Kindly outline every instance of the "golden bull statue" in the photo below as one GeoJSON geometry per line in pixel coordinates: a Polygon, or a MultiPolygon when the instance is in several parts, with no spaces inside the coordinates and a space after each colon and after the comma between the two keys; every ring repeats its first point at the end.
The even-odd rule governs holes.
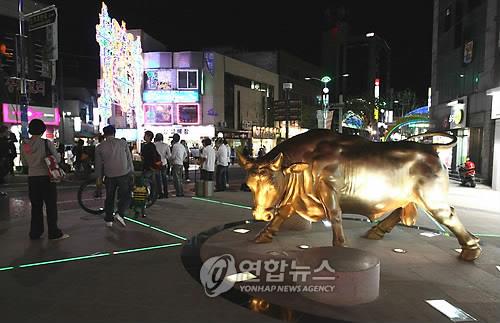
{"type": "Polygon", "coordinates": [[[269,222],[254,240],[259,243],[270,242],[282,223],[294,213],[314,222],[324,219],[331,220],[334,246],[344,246],[345,240],[342,224],[342,212],[365,215],[373,222],[389,212],[393,212],[368,231],[366,237],[370,239],[380,239],[400,222],[406,225],[415,225],[418,206],[451,231],[457,238],[462,248],[460,258],[471,261],[479,257],[481,251],[478,238],[467,231],[448,202],[448,173],[446,168],[441,162],[437,153],[437,148],[449,148],[456,144],[456,137],[442,133],[438,134],[454,139],[450,144],[423,144],[410,141],[390,142],[373,142],[357,136],[336,134],[329,130],[316,129],[294,137],[281,143],[266,155],[254,161],[240,154],[238,156],[240,165],[248,172],[247,184],[252,192],[254,202],[253,215],[255,219],[269,222]]]}

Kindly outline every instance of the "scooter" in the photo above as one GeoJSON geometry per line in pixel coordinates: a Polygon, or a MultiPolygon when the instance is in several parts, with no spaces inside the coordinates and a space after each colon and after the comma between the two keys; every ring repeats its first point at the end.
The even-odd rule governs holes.
{"type": "Polygon", "coordinates": [[[461,182],[460,186],[471,187],[473,188],[476,187],[475,173],[475,169],[467,169],[462,165],[458,166],[458,171],[461,182]]]}

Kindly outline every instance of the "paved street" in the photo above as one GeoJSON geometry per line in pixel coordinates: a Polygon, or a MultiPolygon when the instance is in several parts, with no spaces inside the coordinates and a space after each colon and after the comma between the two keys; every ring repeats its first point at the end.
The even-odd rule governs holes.
{"type": "MultiPolygon", "coordinates": [[[[25,191],[26,187],[21,179],[0,188],[8,193],[9,197],[1,199],[0,228],[0,285],[2,289],[0,304],[2,322],[219,322],[275,322],[275,319],[256,313],[221,298],[209,298],[204,294],[203,289],[187,272],[181,260],[181,252],[188,239],[205,230],[228,223],[250,219],[251,193],[238,191],[244,172],[236,165],[230,170],[231,191],[217,193],[209,200],[192,198],[194,186],[191,182],[185,188],[191,192],[188,197],[159,200],[147,213],[147,217],[139,222],[128,220],[126,229],[117,224],[111,229],[106,228],[101,217],[88,214],[79,208],[76,199],[77,183],[66,183],[59,188],[59,211],[60,227],[72,237],[56,243],[45,238],[39,241],[30,241],[27,236],[29,228],[29,207],[25,191]]],[[[475,189],[463,188],[452,182],[449,196],[459,216],[470,231],[485,237],[485,241],[498,246],[496,239],[500,239],[500,215],[497,207],[500,194],[480,185],[475,189]]],[[[417,225],[440,230],[440,226],[421,213],[417,225]]]]}

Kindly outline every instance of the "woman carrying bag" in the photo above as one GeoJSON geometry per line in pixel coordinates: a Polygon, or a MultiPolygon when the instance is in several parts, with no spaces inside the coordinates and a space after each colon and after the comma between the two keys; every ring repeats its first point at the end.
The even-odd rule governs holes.
{"type": "Polygon", "coordinates": [[[31,139],[24,140],[22,148],[22,157],[28,167],[28,176],[29,196],[31,204],[31,226],[29,236],[31,240],[36,240],[40,239],[44,231],[43,214],[43,206],[45,202],[47,216],[48,236],[49,240],[60,240],[70,237],[62,232],[57,225],[57,193],[56,184],[53,176],[49,176],[49,167],[45,159],[51,159],[60,162],[60,157],[51,141],[40,138],[46,130],[46,126],[42,120],[38,119],[33,119],[29,124],[28,132],[31,136],[31,139]]]}

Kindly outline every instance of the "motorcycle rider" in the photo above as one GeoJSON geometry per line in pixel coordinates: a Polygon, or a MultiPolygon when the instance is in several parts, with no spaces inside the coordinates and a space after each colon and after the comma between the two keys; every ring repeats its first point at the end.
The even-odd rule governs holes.
{"type": "Polygon", "coordinates": [[[475,163],[471,160],[469,156],[467,156],[466,161],[463,166],[459,166],[459,171],[462,184],[463,185],[468,186],[469,183],[471,187],[475,187],[476,183],[475,182],[475,163]]]}

